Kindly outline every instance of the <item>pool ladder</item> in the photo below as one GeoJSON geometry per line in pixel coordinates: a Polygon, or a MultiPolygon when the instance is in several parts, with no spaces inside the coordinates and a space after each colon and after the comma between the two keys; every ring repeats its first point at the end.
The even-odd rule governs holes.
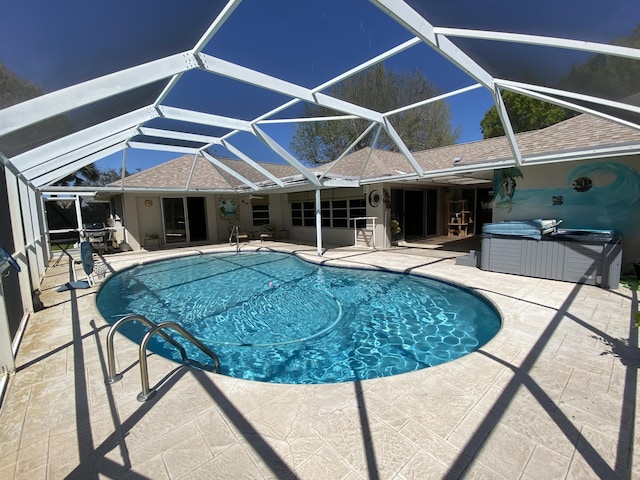
{"type": "Polygon", "coordinates": [[[139,357],[142,391],[137,397],[138,401],[143,402],[152,398],[156,392],[150,389],[147,360],[147,344],[156,333],[178,349],[181,355],[183,364],[197,367],[212,371],[207,366],[195,361],[188,359],[186,352],[180,344],[164,331],[168,329],[174,330],[212,359],[213,363],[213,372],[219,373],[219,360],[217,355],[177,323],[169,321],[156,323],[141,315],[132,314],[121,318],[111,326],[107,336],[108,377],[105,383],[112,384],[122,379],[122,374],[116,372],[114,346],[114,337],[117,330],[124,324],[133,321],[137,321],[149,328],[139,347],[139,357]]]}

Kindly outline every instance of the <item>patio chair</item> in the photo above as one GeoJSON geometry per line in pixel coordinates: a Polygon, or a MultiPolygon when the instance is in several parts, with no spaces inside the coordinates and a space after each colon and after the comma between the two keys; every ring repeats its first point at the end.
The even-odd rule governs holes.
{"type": "Polygon", "coordinates": [[[243,241],[249,241],[249,236],[247,232],[242,225],[238,223],[234,223],[230,222],[229,225],[229,230],[230,234],[229,241],[230,243],[237,240],[238,242],[243,241]]]}
{"type": "Polygon", "coordinates": [[[261,228],[260,234],[259,234],[261,241],[268,240],[273,240],[275,236],[275,231],[274,227],[270,224],[264,224],[261,228]]]}
{"type": "Polygon", "coordinates": [[[91,243],[86,240],[79,243],[79,247],[80,257],[73,259],[72,263],[73,281],[68,282],[57,289],[58,292],[77,289],[85,289],[95,285],[95,274],[104,277],[107,271],[107,264],[103,261],[95,262],[93,255],[94,253],[91,243]],[[81,265],[86,277],[84,280],[78,280],[76,265],[81,265]]]}
{"type": "Polygon", "coordinates": [[[90,285],[95,285],[95,276],[104,277],[107,271],[107,263],[101,259],[96,260],[94,257],[94,251],[93,246],[90,241],[82,241],[79,246],[80,255],[80,259],[75,259],[73,271],[75,281],[77,282],[77,277],[75,264],[80,263],[84,272],[86,275],[86,282],[90,285]]]}

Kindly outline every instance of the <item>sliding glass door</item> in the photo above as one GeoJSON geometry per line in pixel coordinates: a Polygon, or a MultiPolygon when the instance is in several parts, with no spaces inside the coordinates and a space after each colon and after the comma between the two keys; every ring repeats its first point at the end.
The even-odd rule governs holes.
{"type": "Polygon", "coordinates": [[[207,228],[205,202],[204,197],[189,197],[185,198],[162,198],[162,207],[164,230],[164,240],[165,244],[184,244],[192,242],[207,241],[207,228]]]}
{"type": "Polygon", "coordinates": [[[163,208],[165,244],[183,243],[187,243],[187,236],[185,210],[183,198],[163,198],[162,201],[163,208]]]}

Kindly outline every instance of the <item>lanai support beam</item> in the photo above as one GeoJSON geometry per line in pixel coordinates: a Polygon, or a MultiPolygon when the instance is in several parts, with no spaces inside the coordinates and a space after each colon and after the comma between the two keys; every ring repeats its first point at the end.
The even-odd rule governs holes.
{"type": "Polygon", "coordinates": [[[5,135],[11,132],[45,119],[89,104],[172,76],[178,73],[192,69],[198,66],[193,55],[187,52],[183,52],[81,83],[8,107],[0,111],[0,136],[5,135]]]}
{"type": "Polygon", "coordinates": [[[317,252],[318,256],[323,256],[323,250],[322,227],[321,200],[321,192],[319,188],[315,188],[315,204],[316,226],[316,234],[317,252]]]}

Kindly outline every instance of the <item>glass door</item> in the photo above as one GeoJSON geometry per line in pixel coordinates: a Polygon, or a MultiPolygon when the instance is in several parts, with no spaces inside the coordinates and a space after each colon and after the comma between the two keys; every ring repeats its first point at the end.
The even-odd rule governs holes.
{"type": "Polygon", "coordinates": [[[186,201],[187,205],[188,226],[189,226],[188,233],[190,242],[197,242],[206,241],[208,237],[207,234],[205,199],[204,197],[187,197],[186,201]]]}
{"type": "Polygon", "coordinates": [[[404,237],[406,240],[420,238],[424,238],[425,235],[424,230],[425,219],[424,208],[424,190],[404,190],[404,217],[405,235],[404,237]]]}
{"type": "Polygon", "coordinates": [[[163,198],[162,200],[164,223],[165,244],[187,243],[187,234],[185,213],[184,202],[184,198],[163,198]]]}

